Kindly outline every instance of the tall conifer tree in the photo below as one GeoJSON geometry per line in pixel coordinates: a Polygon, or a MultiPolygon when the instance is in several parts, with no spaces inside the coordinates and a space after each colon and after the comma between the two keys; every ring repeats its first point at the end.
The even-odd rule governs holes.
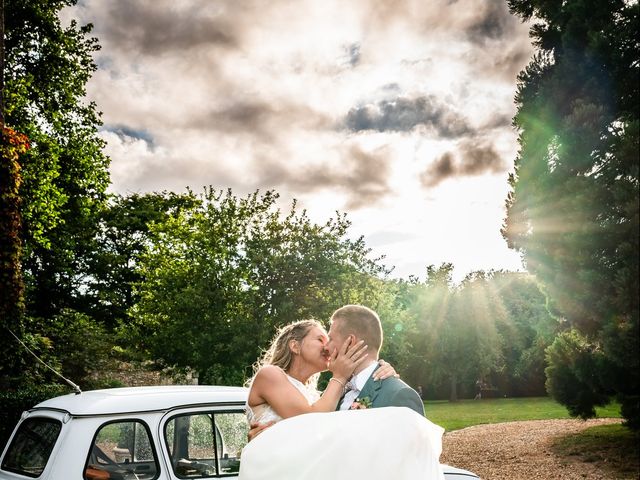
{"type": "Polygon", "coordinates": [[[511,182],[512,189],[507,201],[508,212],[503,234],[511,246],[523,252],[526,265],[544,284],[552,312],[565,323],[567,329],[548,350],[547,389],[575,415],[587,418],[595,415],[594,406],[607,403],[614,394],[623,404],[623,414],[632,428],[640,427],[638,338],[639,296],[639,244],[638,71],[640,64],[638,40],[638,2],[622,0],[571,0],[560,2],[541,0],[509,0],[510,10],[526,20],[534,20],[530,33],[538,52],[520,76],[516,102],[519,108],[513,122],[519,131],[520,148],[511,182]]]}

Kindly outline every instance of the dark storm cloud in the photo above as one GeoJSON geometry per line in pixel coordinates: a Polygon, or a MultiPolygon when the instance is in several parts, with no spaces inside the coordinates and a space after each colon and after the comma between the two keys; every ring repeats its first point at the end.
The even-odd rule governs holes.
{"type": "Polygon", "coordinates": [[[518,74],[526,65],[531,57],[532,53],[531,45],[527,42],[520,42],[522,43],[511,44],[504,48],[502,52],[496,55],[494,61],[490,63],[487,67],[494,72],[500,72],[504,78],[513,81],[515,80],[518,74]]]}
{"type": "Polygon", "coordinates": [[[240,134],[245,134],[258,137],[262,142],[275,143],[286,132],[294,128],[310,128],[322,130],[329,129],[332,125],[332,120],[325,115],[305,105],[281,102],[276,104],[258,100],[239,100],[220,108],[213,108],[201,115],[193,115],[187,122],[187,127],[198,130],[213,130],[225,133],[240,134]]]}
{"type": "Polygon", "coordinates": [[[188,8],[177,8],[181,4],[157,0],[142,0],[138,1],[120,0],[110,0],[103,4],[107,10],[103,14],[108,20],[96,24],[96,32],[101,39],[108,41],[109,45],[126,51],[137,52],[152,56],[183,51],[202,45],[213,45],[225,48],[235,48],[239,43],[237,27],[228,15],[224,15],[217,2],[201,2],[188,8]]]}
{"type": "Polygon", "coordinates": [[[486,173],[496,173],[503,172],[506,166],[503,160],[492,145],[482,144],[477,145],[474,140],[467,140],[460,145],[457,155],[452,152],[447,152],[433,162],[428,167],[420,176],[420,180],[422,185],[427,188],[433,187],[446,180],[453,177],[466,176],[474,176],[486,173]]]}
{"type": "Polygon", "coordinates": [[[466,37],[476,48],[467,54],[467,63],[476,67],[478,76],[487,77],[495,77],[511,83],[515,82],[517,75],[527,63],[532,53],[532,48],[527,36],[519,33],[523,28],[519,19],[510,13],[506,2],[489,0],[482,0],[477,2],[476,15],[471,17],[462,27],[466,33],[466,37]]]}
{"type": "Polygon", "coordinates": [[[483,2],[478,2],[477,14],[467,27],[467,36],[474,43],[481,44],[489,40],[498,40],[502,39],[513,32],[514,25],[518,23],[518,20],[510,14],[506,1],[486,0],[483,2]]]}
{"type": "Polygon", "coordinates": [[[324,190],[337,190],[348,195],[345,208],[350,209],[357,209],[375,204],[392,192],[387,182],[390,172],[390,163],[391,159],[386,149],[380,149],[373,152],[366,152],[358,146],[354,145],[343,151],[340,166],[318,165],[309,166],[301,170],[294,170],[289,166],[277,160],[262,158],[258,167],[260,174],[260,184],[269,188],[284,186],[295,191],[301,191],[306,193],[324,190]]]}
{"type": "Polygon", "coordinates": [[[396,100],[384,100],[374,104],[369,104],[351,109],[346,116],[344,123],[347,129],[354,131],[375,130],[381,132],[407,132],[418,126],[423,126],[433,129],[440,136],[449,138],[462,136],[470,131],[469,127],[465,118],[453,111],[446,105],[440,103],[434,95],[417,97],[412,99],[399,96],[396,100]]]}
{"type": "Polygon", "coordinates": [[[343,187],[349,196],[346,206],[347,209],[357,209],[375,204],[385,196],[391,192],[391,190],[387,183],[389,172],[389,165],[390,159],[388,155],[384,150],[380,152],[374,153],[365,152],[356,146],[352,146],[345,156],[345,161],[351,166],[350,173],[342,178],[344,182],[343,187]]]}
{"type": "Polygon", "coordinates": [[[266,103],[259,102],[241,101],[222,109],[213,111],[208,116],[208,121],[197,120],[196,125],[200,127],[210,127],[221,131],[230,132],[244,131],[257,133],[266,131],[270,119],[275,112],[272,106],[266,103]]]}

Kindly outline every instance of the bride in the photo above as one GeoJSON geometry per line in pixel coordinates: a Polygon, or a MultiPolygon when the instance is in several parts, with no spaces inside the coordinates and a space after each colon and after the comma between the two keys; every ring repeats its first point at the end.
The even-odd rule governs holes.
{"type": "MultiPolygon", "coordinates": [[[[401,407],[390,407],[353,411],[335,411],[353,372],[367,359],[367,347],[362,339],[354,343],[347,341],[330,353],[327,348],[329,340],[326,332],[320,323],[314,320],[303,320],[287,325],[278,332],[270,347],[256,364],[254,377],[249,381],[250,389],[247,404],[247,416],[251,425],[276,423],[256,437],[243,449],[239,480],[305,479],[310,480],[343,479],[366,478],[370,480],[396,478],[443,478],[438,461],[441,448],[442,429],[409,408],[401,407]],[[324,392],[320,394],[317,390],[318,374],[327,369],[333,374],[324,392]]],[[[393,368],[386,363],[373,374],[380,380],[396,374],[393,368]]]]}

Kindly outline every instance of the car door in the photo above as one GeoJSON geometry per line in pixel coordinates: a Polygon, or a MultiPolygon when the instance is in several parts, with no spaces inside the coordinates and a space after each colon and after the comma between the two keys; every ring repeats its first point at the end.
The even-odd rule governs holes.
{"type": "Polygon", "coordinates": [[[169,477],[173,479],[232,478],[238,476],[241,452],[247,441],[248,426],[243,406],[211,406],[174,409],[165,415],[160,423],[158,435],[161,444],[162,454],[169,477]]]}

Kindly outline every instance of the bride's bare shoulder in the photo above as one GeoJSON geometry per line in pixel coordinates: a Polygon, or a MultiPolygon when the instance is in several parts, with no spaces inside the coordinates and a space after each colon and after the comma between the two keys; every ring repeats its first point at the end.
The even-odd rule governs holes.
{"type": "Polygon", "coordinates": [[[273,381],[277,381],[284,380],[286,374],[281,368],[274,365],[265,365],[257,372],[255,380],[263,380],[272,382],[273,381]]]}

